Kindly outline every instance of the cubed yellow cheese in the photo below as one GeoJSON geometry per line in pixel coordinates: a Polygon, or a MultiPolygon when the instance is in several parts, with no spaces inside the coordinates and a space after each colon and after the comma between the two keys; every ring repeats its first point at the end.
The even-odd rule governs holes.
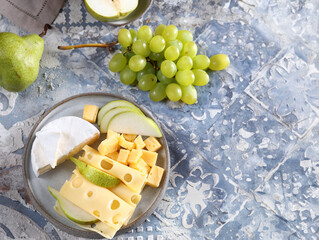
{"type": "Polygon", "coordinates": [[[119,197],[134,207],[138,204],[141,198],[141,195],[133,191],[124,184],[122,183],[119,184],[114,187],[110,188],[107,188],[119,197]]]}
{"type": "Polygon", "coordinates": [[[120,134],[111,130],[108,130],[107,132],[107,136],[106,134],[107,138],[111,138],[112,136],[116,136],[118,139],[120,136],[120,134]]]}
{"type": "Polygon", "coordinates": [[[91,123],[95,123],[96,121],[99,108],[98,106],[94,105],[85,105],[83,111],[83,119],[91,123]]]}
{"type": "Polygon", "coordinates": [[[148,138],[144,140],[144,142],[146,146],[146,148],[150,151],[154,152],[160,149],[161,147],[161,145],[159,141],[154,137],[148,137],[148,138]]]}
{"type": "Polygon", "coordinates": [[[129,155],[128,161],[129,165],[131,163],[137,163],[140,158],[141,158],[142,154],[142,150],[140,150],[132,149],[132,150],[129,155]]]}
{"type": "Polygon", "coordinates": [[[133,168],[147,175],[150,171],[150,167],[147,164],[143,159],[139,159],[137,163],[129,163],[129,167],[133,168]]]}
{"type": "Polygon", "coordinates": [[[135,134],[123,134],[123,138],[124,136],[125,140],[132,142],[133,142],[137,135],[135,134]]]}
{"type": "Polygon", "coordinates": [[[147,185],[149,185],[153,187],[158,187],[162,178],[164,171],[164,169],[156,165],[152,167],[147,178],[147,185]]]}
{"type": "Polygon", "coordinates": [[[157,152],[153,152],[145,150],[142,150],[142,154],[141,158],[151,167],[154,167],[152,166],[156,165],[156,161],[157,161],[158,154],[157,152]]]}
{"type": "Polygon", "coordinates": [[[110,137],[112,138],[108,138],[102,141],[98,147],[98,151],[103,155],[108,155],[106,154],[112,153],[118,150],[119,146],[119,141],[117,137],[115,136],[110,137]]]}
{"type": "Polygon", "coordinates": [[[66,181],[60,190],[60,194],[67,199],[76,205],[94,216],[100,220],[100,221],[105,222],[117,230],[121,228],[122,224],[126,221],[132,211],[134,211],[134,207],[129,204],[116,195],[106,188],[98,186],[92,183],[82,176],[76,168],[73,172],[75,176],[70,179],[70,181],[66,181]]]}
{"type": "Polygon", "coordinates": [[[146,183],[146,175],[138,171],[127,166],[102,155],[94,149],[87,145],[83,148],[84,152],[83,154],[79,159],[86,163],[118,178],[127,186],[135,192],[140,193],[145,185],[146,183]]]}
{"type": "Polygon", "coordinates": [[[116,152],[108,153],[106,156],[108,157],[116,161],[117,161],[119,154],[119,152],[115,151],[116,152]]]}
{"type": "Polygon", "coordinates": [[[128,159],[130,152],[129,150],[124,149],[120,149],[118,158],[117,159],[118,162],[123,164],[126,165],[128,164],[128,159]]]}
{"type": "Polygon", "coordinates": [[[139,135],[139,136],[135,138],[134,143],[134,147],[137,149],[143,149],[145,146],[145,144],[143,140],[141,135],[139,135]]]}
{"type": "Polygon", "coordinates": [[[126,141],[124,137],[123,136],[122,134],[119,138],[119,145],[124,148],[130,150],[132,150],[134,146],[134,143],[129,141],[126,141]]]}

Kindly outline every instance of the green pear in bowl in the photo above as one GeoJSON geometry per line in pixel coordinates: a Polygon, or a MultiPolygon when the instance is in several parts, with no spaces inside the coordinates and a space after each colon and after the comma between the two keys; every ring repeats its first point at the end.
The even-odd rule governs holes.
{"type": "Polygon", "coordinates": [[[17,92],[25,90],[28,86],[34,82],[38,75],[39,71],[39,63],[43,53],[44,47],[44,41],[39,35],[33,34],[21,37],[13,33],[7,32],[0,32],[0,85],[7,90],[13,92],[17,92]]]}

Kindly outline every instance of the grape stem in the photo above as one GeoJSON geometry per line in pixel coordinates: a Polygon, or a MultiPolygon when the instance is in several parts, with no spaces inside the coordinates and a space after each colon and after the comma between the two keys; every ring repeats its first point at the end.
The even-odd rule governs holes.
{"type": "Polygon", "coordinates": [[[79,48],[90,47],[99,47],[106,48],[110,51],[112,50],[110,49],[118,43],[117,41],[115,42],[107,43],[109,42],[103,43],[95,43],[83,44],[67,46],[58,46],[58,49],[63,50],[71,50],[79,48]]]}

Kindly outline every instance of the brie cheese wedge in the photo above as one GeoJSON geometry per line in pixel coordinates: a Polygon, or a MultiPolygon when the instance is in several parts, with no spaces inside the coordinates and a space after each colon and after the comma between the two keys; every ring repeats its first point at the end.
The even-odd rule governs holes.
{"type": "Polygon", "coordinates": [[[36,133],[36,137],[33,143],[31,151],[31,161],[33,170],[36,176],[38,176],[48,171],[63,162],[69,157],[74,155],[80,151],[85,145],[91,144],[99,138],[100,134],[99,130],[95,126],[79,117],[67,116],[54,120],[43,127],[40,131],[36,133]]]}

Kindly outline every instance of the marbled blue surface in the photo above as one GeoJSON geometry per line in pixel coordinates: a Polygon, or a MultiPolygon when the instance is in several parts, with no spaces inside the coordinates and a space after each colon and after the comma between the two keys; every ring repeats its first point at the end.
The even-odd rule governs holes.
{"type": "MultiPolygon", "coordinates": [[[[25,191],[22,176],[22,154],[31,128],[49,107],[69,96],[85,92],[102,92],[115,93],[133,100],[150,110],[163,124],[165,133],[169,142],[172,163],[169,187],[163,200],[152,216],[140,226],[115,238],[120,240],[204,239],[319,239],[319,127],[318,123],[319,103],[319,2],[315,0],[267,0],[263,1],[249,0],[245,1],[225,0],[216,1],[156,0],[145,15],[125,27],[137,29],[147,22],[153,28],[161,23],[177,25],[181,29],[192,30],[200,53],[211,56],[217,53],[229,54],[231,65],[224,71],[210,73],[210,82],[207,86],[198,88],[199,98],[196,104],[190,106],[166,101],[157,103],[151,102],[147,94],[133,87],[120,84],[119,76],[108,71],[108,63],[113,54],[103,49],[88,48],[71,51],[59,51],[56,46],[93,42],[103,42],[115,40],[119,27],[114,27],[95,21],[85,10],[81,1],[69,0],[53,23],[53,27],[44,38],[45,46],[39,77],[32,86],[20,93],[10,93],[0,88],[0,239],[78,239],[56,228],[35,211],[25,191]]],[[[10,31],[21,35],[26,33],[0,16],[0,31],[10,31]]]]}

